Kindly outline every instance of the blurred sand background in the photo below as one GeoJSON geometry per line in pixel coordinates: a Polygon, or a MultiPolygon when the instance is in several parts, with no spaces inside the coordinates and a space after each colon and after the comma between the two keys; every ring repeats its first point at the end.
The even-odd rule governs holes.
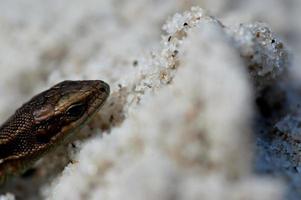
{"type": "MultiPolygon", "coordinates": [[[[253,139],[252,119],[256,112],[254,105],[257,90],[252,88],[247,71],[240,57],[243,53],[236,50],[234,46],[247,35],[238,35],[232,46],[228,44],[226,34],[214,27],[214,20],[206,17],[213,16],[232,31],[240,24],[265,22],[285,45],[291,57],[287,77],[293,81],[299,81],[301,74],[300,66],[301,40],[301,0],[112,0],[0,0],[0,123],[4,122],[13,111],[33,95],[60,81],[70,79],[102,79],[111,85],[112,95],[110,101],[114,106],[105,105],[103,113],[89,127],[84,129],[76,140],[76,151],[69,146],[41,162],[36,168],[41,169],[57,158],[55,166],[47,166],[45,172],[40,169],[41,178],[26,180],[18,178],[1,190],[2,199],[46,199],[231,199],[282,199],[282,195],[291,200],[301,198],[298,186],[293,183],[290,189],[286,189],[284,181],[268,173],[261,177],[254,173],[253,154],[256,145],[253,139]],[[196,15],[200,15],[201,23],[197,25],[200,30],[194,30],[190,24],[184,30],[185,34],[192,29],[186,42],[179,34],[181,20],[190,19],[194,24],[196,15]],[[190,10],[194,6],[198,6],[207,11],[198,10],[194,12],[194,18],[188,15],[173,16],[190,10]],[[76,165],[68,164],[70,159],[78,160],[80,164],[76,165]],[[169,35],[177,39],[167,45],[169,35]],[[194,148],[193,141],[201,141],[194,148]],[[204,136],[198,132],[203,132],[208,141],[204,142],[204,136]],[[202,161],[207,155],[210,162],[202,161]],[[292,196],[286,193],[292,189],[292,196]],[[172,49],[175,55],[169,54],[172,49]],[[191,149],[185,147],[192,145],[191,149]]],[[[300,177],[289,181],[298,183],[300,177]]]]}

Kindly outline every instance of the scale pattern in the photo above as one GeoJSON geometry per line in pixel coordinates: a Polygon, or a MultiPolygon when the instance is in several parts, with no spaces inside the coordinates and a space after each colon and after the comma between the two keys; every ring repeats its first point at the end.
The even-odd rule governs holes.
{"type": "Polygon", "coordinates": [[[110,88],[108,84],[99,80],[89,80],[85,81],[64,81],[37,95],[18,109],[0,128],[0,183],[3,183],[9,176],[21,173],[46,153],[52,150],[60,144],[94,114],[103,105],[110,93],[110,88]]]}

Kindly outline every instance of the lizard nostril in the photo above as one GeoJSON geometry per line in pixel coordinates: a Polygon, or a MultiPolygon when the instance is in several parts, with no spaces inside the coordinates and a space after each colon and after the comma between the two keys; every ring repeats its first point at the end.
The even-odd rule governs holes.
{"type": "Polygon", "coordinates": [[[100,91],[105,93],[106,92],[108,91],[104,88],[100,88],[100,91]]]}
{"type": "Polygon", "coordinates": [[[110,88],[108,84],[103,84],[103,85],[100,89],[101,92],[108,94],[110,93],[110,88]]]}

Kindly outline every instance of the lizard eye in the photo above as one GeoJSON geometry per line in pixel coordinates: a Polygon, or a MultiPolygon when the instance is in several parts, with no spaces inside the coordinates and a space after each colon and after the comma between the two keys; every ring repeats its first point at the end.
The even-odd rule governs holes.
{"type": "Polygon", "coordinates": [[[76,119],[80,118],[84,113],[86,109],[86,105],[82,103],[80,103],[72,105],[67,109],[66,114],[69,118],[76,119]]]}

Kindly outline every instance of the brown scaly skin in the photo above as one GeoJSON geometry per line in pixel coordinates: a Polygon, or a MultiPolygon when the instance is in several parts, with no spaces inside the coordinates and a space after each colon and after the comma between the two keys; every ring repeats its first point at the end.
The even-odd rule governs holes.
{"type": "Polygon", "coordinates": [[[102,81],[98,80],[90,80],[86,81],[64,81],[41,93],[35,96],[16,111],[0,128],[0,184],[4,182],[7,177],[21,173],[46,153],[52,150],[59,145],[64,142],[66,138],[77,129],[81,127],[93,114],[99,110],[109,95],[110,91],[109,85],[102,81]]]}

